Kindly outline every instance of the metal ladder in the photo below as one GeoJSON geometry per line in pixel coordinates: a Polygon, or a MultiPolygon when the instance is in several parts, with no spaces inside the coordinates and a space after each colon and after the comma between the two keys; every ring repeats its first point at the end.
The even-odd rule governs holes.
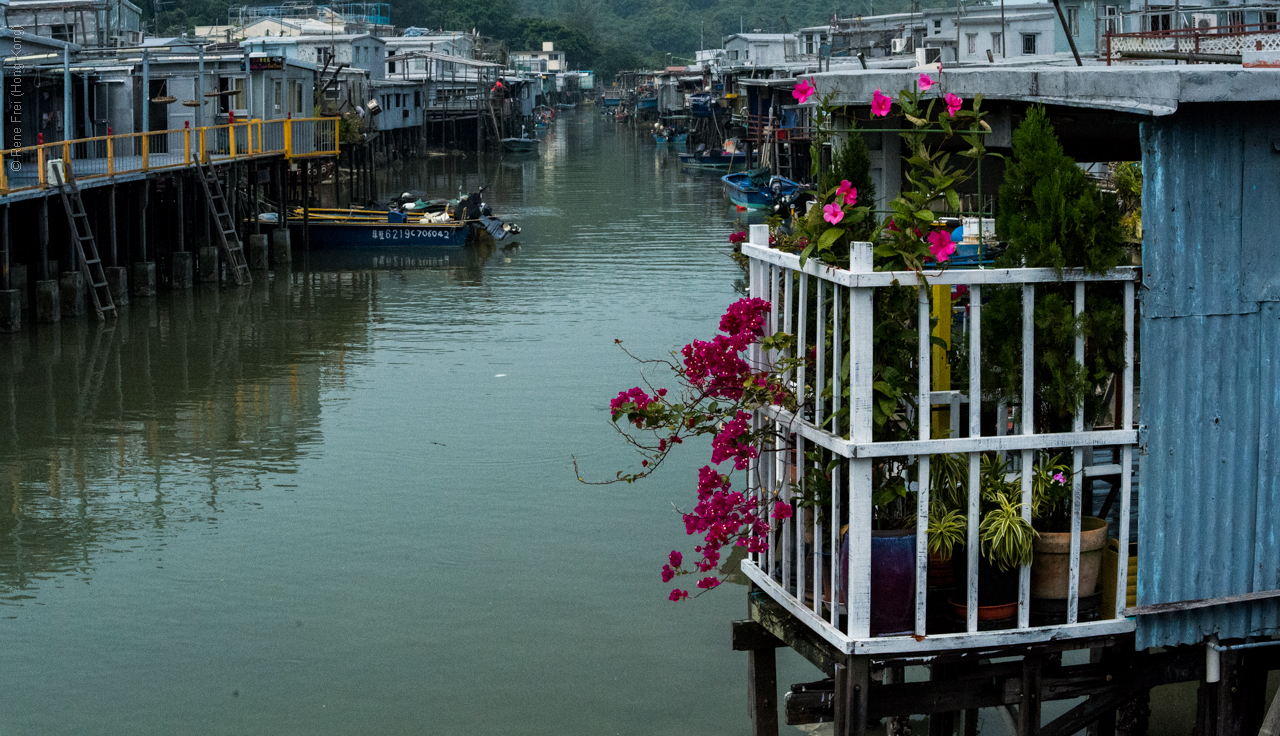
{"type": "Polygon", "coordinates": [[[226,199],[219,179],[210,163],[196,161],[195,167],[208,203],[216,216],[216,230],[230,271],[237,285],[243,286],[252,284],[251,273],[226,199]]]}
{"type": "Polygon", "coordinates": [[[56,177],[62,181],[59,189],[81,269],[85,278],[89,285],[89,290],[98,318],[104,320],[108,312],[114,317],[118,316],[110,291],[96,244],[82,200],[78,185],[72,180],[67,180],[61,176],[56,177]]]}

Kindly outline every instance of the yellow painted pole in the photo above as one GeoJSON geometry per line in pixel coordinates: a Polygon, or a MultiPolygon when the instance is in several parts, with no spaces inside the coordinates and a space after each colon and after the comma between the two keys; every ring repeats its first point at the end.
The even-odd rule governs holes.
{"type": "Polygon", "coordinates": [[[184,128],[184,157],[183,161],[184,165],[188,165],[191,161],[191,144],[190,129],[184,128]]]}
{"type": "Polygon", "coordinates": [[[204,126],[199,129],[199,146],[200,148],[198,158],[201,163],[207,163],[206,129],[204,126]]]}
{"type": "Polygon", "coordinates": [[[142,170],[145,171],[149,170],[149,150],[150,144],[149,137],[150,133],[144,132],[142,135],[142,170]]]}
{"type": "Polygon", "coordinates": [[[8,194],[9,188],[6,171],[7,164],[1,154],[0,157],[0,194],[8,194]]]}
{"type": "Polygon", "coordinates": [[[68,141],[63,141],[62,146],[62,157],[64,168],[63,176],[64,178],[64,183],[72,174],[72,162],[70,142],[68,141]]]}
{"type": "Polygon", "coordinates": [[[45,146],[41,145],[37,149],[38,178],[39,185],[42,189],[47,187],[46,164],[46,155],[45,146]]]}
{"type": "Polygon", "coordinates": [[[108,176],[114,176],[114,136],[108,135],[106,139],[107,155],[107,168],[108,176]]]}
{"type": "MultiPolygon", "coordinates": [[[[951,289],[950,285],[933,285],[932,290],[932,317],[937,321],[932,334],[946,343],[947,348],[934,344],[932,352],[932,364],[931,371],[933,391],[951,391],[951,369],[948,358],[951,340],[952,320],[951,289]]],[[[947,438],[950,433],[950,407],[932,411],[932,437],[937,438],[947,438]]]]}
{"type": "Polygon", "coordinates": [[[283,124],[284,142],[284,153],[287,160],[291,160],[292,156],[292,119],[286,119],[283,124]]]}
{"type": "Polygon", "coordinates": [[[236,147],[235,124],[228,125],[229,147],[229,151],[230,157],[234,159],[236,156],[236,147]]]}

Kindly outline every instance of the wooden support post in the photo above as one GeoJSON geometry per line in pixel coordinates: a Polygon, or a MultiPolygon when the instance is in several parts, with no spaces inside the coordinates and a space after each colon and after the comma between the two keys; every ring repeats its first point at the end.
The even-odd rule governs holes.
{"type": "Polygon", "coordinates": [[[752,736],[778,736],[778,715],[776,665],[776,650],[772,648],[748,650],[748,690],[749,704],[752,723],[752,736]]]}
{"type": "Polygon", "coordinates": [[[41,198],[41,209],[38,221],[40,260],[40,280],[47,280],[51,278],[49,266],[49,238],[48,199],[47,195],[41,198]]]}
{"type": "MultiPolygon", "coordinates": [[[[929,718],[929,736],[954,736],[957,712],[933,713],[929,718]]],[[[948,665],[936,662],[930,665],[930,681],[937,683],[944,682],[950,673],[948,665]]]]}
{"type": "Polygon", "coordinates": [[[1266,650],[1228,650],[1221,652],[1221,681],[1217,683],[1216,704],[1216,730],[1202,731],[1204,735],[1215,734],[1219,736],[1251,736],[1259,732],[1262,723],[1267,674],[1267,668],[1256,666],[1259,655],[1265,657],[1266,650]]]}
{"type": "Polygon", "coordinates": [[[850,656],[846,664],[837,664],[835,668],[835,736],[865,736],[868,710],[868,693],[870,678],[870,658],[865,656],[850,656]]]}
{"type": "Polygon", "coordinates": [[[119,266],[120,262],[118,257],[117,238],[116,184],[111,184],[109,188],[108,197],[109,203],[108,207],[109,211],[109,259],[112,266],[119,266]]]}
{"type": "MultiPolygon", "coordinates": [[[[145,178],[141,182],[142,186],[142,190],[139,202],[140,207],[139,226],[139,262],[147,262],[148,257],[147,240],[148,234],[147,221],[150,180],[145,178]]],[[[148,106],[144,104],[144,110],[148,106]]]]}
{"type": "Polygon", "coordinates": [[[1038,655],[1029,654],[1024,657],[1022,664],[1023,672],[1022,695],[1018,716],[1018,736],[1038,736],[1040,732],[1041,720],[1041,674],[1044,660],[1038,655]]]}
{"type": "Polygon", "coordinates": [[[303,239],[304,251],[309,251],[309,221],[310,199],[310,170],[309,161],[305,159],[300,162],[301,173],[301,177],[303,217],[303,239]]]}
{"type": "Polygon", "coordinates": [[[175,207],[177,224],[175,229],[176,249],[179,252],[185,252],[185,195],[183,181],[186,174],[179,172],[175,177],[176,201],[175,207]]]}

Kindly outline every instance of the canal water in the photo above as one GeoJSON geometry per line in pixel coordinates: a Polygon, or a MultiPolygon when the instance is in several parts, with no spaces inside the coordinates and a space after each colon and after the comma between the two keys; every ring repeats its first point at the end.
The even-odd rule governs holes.
{"type": "MultiPolygon", "coordinates": [[[[420,190],[448,197],[484,184],[495,211],[524,227],[517,246],[436,256],[405,253],[363,258],[299,256],[292,273],[257,279],[252,289],[198,288],[131,304],[114,326],[74,320],[0,338],[0,734],[395,734],[747,734],[746,655],[730,651],[730,620],[745,617],[745,590],[731,585],[680,605],[668,602],[659,571],[670,549],[692,550],[674,507],[693,505],[696,468],[707,462],[708,447],[692,444],[654,477],[635,485],[591,486],[575,480],[573,457],[588,479],[604,479],[635,462],[607,419],[609,399],[640,380],[640,368],[613,344],[619,338],[638,356],[661,357],[694,338],[708,338],[743,276],[726,251],[736,217],[715,176],[682,173],[674,156],[589,108],[556,119],[537,156],[436,157],[394,164],[383,172],[382,191],[420,190]]],[[[782,684],[821,679],[819,671],[785,653],[779,677],[782,684]]]]}

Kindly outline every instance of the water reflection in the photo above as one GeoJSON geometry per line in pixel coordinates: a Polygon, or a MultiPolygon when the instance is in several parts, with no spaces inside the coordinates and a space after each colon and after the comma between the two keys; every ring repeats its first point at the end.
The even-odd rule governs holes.
{"type": "Polygon", "coordinates": [[[321,392],[344,389],[349,367],[364,360],[369,348],[369,322],[380,292],[376,269],[437,270],[446,283],[478,284],[490,246],[430,254],[420,251],[309,254],[299,272],[259,277],[251,289],[206,288],[169,294],[123,308],[119,322],[70,321],[5,338],[0,355],[0,604],[18,604],[36,597],[41,581],[58,574],[89,580],[102,553],[164,544],[166,527],[186,523],[215,524],[226,504],[251,503],[265,473],[293,474],[303,456],[320,443],[321,392]]]}

